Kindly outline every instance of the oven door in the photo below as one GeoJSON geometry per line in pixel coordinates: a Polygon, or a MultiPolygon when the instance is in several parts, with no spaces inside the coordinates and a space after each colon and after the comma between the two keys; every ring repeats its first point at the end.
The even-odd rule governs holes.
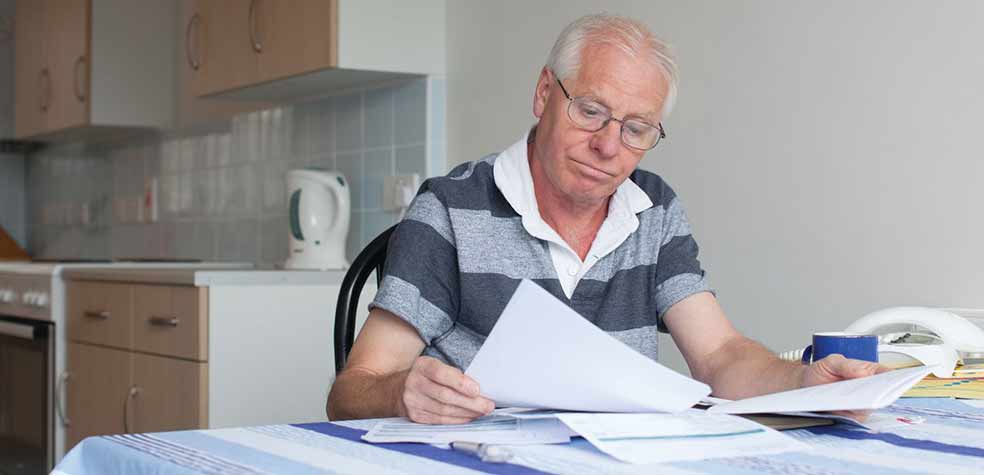
{"type": "Polygon", "coordinates": [[[54,422],[52,415],[53,379],[53,329],[50,323],[0,315],[0,475],[45,474],[52,470],[54,422]]]}

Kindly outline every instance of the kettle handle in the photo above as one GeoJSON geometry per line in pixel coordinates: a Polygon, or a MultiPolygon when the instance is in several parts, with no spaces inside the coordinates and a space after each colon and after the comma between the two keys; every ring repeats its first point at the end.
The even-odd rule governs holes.
{"type": "Polygon", "coordinates": [[[300,188],[291,193],[289,201],[289,223],[292,236],[299,241],[304,241],[304,237],[300,220],[300,204],[302,192],[300,188]]]}
{"type": "Polygon", "coordinates": [[[347,186],[340,174],[334,177],[333,183],[324,185],[324,188],[330,192],[336,207],[331,214],[332,216],[332,220],[328,228],[334,229],[335,227],[342,218],[341,213],[344,209],[348,209],[349,194],[341,191],[347,187],[347,186]],[[336,186],[334,182],[337,182],[339,186],[336,186]]]}

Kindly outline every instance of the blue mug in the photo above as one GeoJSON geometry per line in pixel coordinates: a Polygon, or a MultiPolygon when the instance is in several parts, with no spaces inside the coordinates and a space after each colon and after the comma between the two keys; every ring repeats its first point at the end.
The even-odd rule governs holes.
{"type": "Polygon", "coordinates": [[[840,354],[847,358],[878,362],[878,336],[868,334],[857,334],[838,332],[826,332],[813,334],[813,344],[805,348],[801,361],[806,364],[822,359],[832,354],[840,354]]]}

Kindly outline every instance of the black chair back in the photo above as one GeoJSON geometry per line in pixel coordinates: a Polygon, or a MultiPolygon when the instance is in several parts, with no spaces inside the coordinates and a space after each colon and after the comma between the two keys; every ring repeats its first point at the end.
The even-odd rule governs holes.
{"type": "Polygon", "coordinates": [[[397,225],[394,225],[383,232],[369,243],[358,255],[345,275],[341,285],[336,308],[334,331],[334,350],[336,374],[340,373],[344,367],[354,342],[355,334],[356,315],[359,308],[359,299],[365,283],[371,273],[375,271],[378,286],[381,280],[389,238],[397,225]]]}

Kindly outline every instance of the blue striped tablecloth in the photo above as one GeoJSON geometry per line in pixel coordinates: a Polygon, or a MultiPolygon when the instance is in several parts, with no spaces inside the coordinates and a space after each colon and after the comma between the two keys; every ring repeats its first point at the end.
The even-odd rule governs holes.
{"type": "Polygon", "coordinates": [[[53,473],[58,475],[125,474],[185,475],[190,474],[353,474],[398,473],[419,474],[496,473],[509,474],[554,473],[777,474],[957,474],[984,473],[984,410],[951,399],[904,399],[876,414],[878,431],[840,425],[785,432],[810,445],[812,450],[765,457],[737,457],[646,466],[624,464],[607,456],[580,439],[565,445],[511,448],[516,464],[489,464],[465,454],[423,444],[369,444],[360,440],[365,424],[319,423],[93,437],[86,439],[65,456],[53,473]]]}

